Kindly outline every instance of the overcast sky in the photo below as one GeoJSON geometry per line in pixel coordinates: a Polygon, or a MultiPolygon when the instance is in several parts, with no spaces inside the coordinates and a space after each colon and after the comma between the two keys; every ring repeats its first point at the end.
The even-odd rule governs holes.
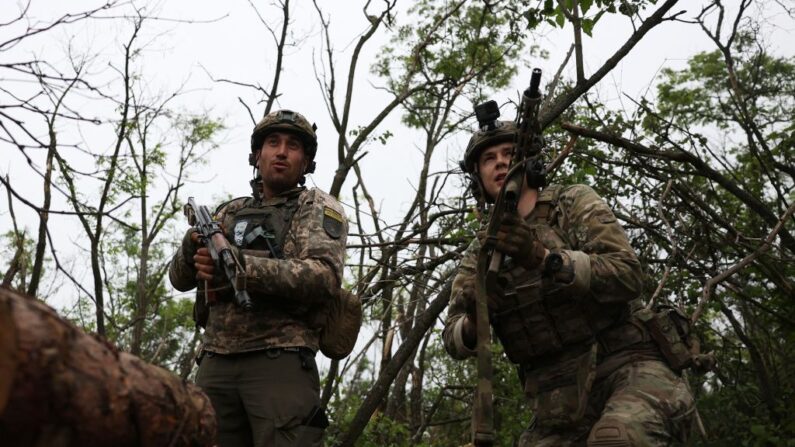
{"type": "MultiPolygon", "coordinates": [[[[272,39],[247,1],[172,0],[149,3],[148,12],[162,18],[196,21],[191,24],[168,20],[152,21],[144,25],[142,42],[149,42],[139,64],[150,92],[170,92],[182,85],[185,93],[177,102],[185,111],[205,111],[222,120],[226,127],[220,149],[212,153],[206,173],[195,177],[206,181],[189,185],[183,194],[208,205],[227,195],[247,195],[251,169],[246,162],[252,122],[237,98],[241,97],[251,105],[260,97],[253,91],[212,82],[210,76],[269,86],[275,62],[275,52],[272,39]]],[[[299,111],[317,123],[319,140],[318,169],[308,182],[323,189],[329,188],[336,164],[336,135],[332,128],[315,75],[322,41],[316,13],[310,1],[294,1],[292,32],[299,44],[287,50],[278,106],[299,111]]],[[[711,43],[697,26],[670,22],[653,29],[597,88],[601,98],[620,108],[622,91],[636,98],[647,93],[661,67],[682,68],[688,58],[697,52],[714,49],[711,43]]],[[[379,203],[388,222],[395,222],[411,199],[422,159],[419,136],[399,126],[399,110],[380,127],[397,133],[387,146],[371,145],[361,164],[368,188],[379,203]]],[[[128,37],[131,27],[122,20],[89,21],[43,34],[1,54],[0,63],[39,54],[55,64],[64,64],[69,43],[97,57],[97,69],[107,66],[107,59],[119,63],[121,43],[128,37]]],[[[340,70],[346,67],[356,39],[368,24],[359,2],[324,1],[320,5],[331,16],[332,43],[340,70]]],[[[363,51],[353,102],[353,128],[368,121],[390,99],[376,88],[383,82],[369,73],[369,65],[385,41],[385,34],[379,32],[363,51]]],[[[631,35],[632,27],[624,17],[605,17],[594,29],[594,38],[585,38],[586,76],[595,70],[631,35]]],[[[17,150],[0,141],[0,175],[9,175],[19,191],[35,203],[41,203],[41,183],[17,150]]],[[[551,55],[548,60],[527,56],[528,65],[543,67],[546,81],[556,70],[573,40],[569,29],[542,31],[535,43],[551,55]]],[[[86,244],[74,219],[53,216],[52,223],[60,228],[58,252],[80,263],[82,256],[77,247],[86,244]]],[[[45,23],[63,12],[84,10],[100,2],[82,1],[33,0],[29,16],[45,23]]],[[[792,22],[773,15],[767,38],[775,54],[792,56],[795,52],[792,22]]],[[[450,140],[432,161],[436,170],[442,170],[460,158],[468,137],[460,136],[450,140]]],[[[97,134],[87,126],[73,129],[62,123],[63,138],[81,138],[101,146],[110,142],[112,134],[97,134]]],[[[17,201],[14,205],[20,224],[34,232],[38,221],[36,214],[17,201]]],[[[524,68],[511,88],[494,96],[501,104],[512,97],[529,79],[529,67],[524,68]]],[[[261,15],[275,27],[279,27],[280,11],[266,2],[257,2],[261,15]]],[[[22,3],[16,0],[4,0],[0,13],[0,23],[6,23],[22,3]]],[[[5,191],[0,199],[0,232],[11,228],[5,191]]],[[[676,11],[688,6],[689,12],[682,17],[692,17],[704,1],[682,0],[676,11]]],[[[0,79],[4,89],[36,88],[16,83],[10,78],[0,79]]],[[[350,205],[352,172],[342,192],[342,201],[350,205]]],[[[20,29],[0,26],[0,42],[17,33],[20,29]]],[[[53,209],[66,209],[62,197],[55,198],[53,209]]],[[[45,156],[33,161],[41,167],[45,156]]],[[[84,105],[89,112],[93,104],[87,101],[84,105]]],[[[458,180],[447,187],[460,187],[458,180]]],[[[88,279],[88,270],[78,275],[88,279]]],[[[263,106],[253,111],[261,115],[263,106]]],[[[565,73],[573,74],[573,65],[565,73]]]]}

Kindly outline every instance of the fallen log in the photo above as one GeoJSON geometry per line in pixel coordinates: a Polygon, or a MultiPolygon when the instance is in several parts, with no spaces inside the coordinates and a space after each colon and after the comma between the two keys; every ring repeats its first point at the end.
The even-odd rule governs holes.
{"type": "Polygon", "coordinates": [[[215,444],[216,430],[215,415],[209,400],[196,385],[184,382],[175,375],[127,353],[121,352],[105,340],[86,334],[40,301],[17,293],[7,288],[0,288],[0,444],[7,446],[98,446],[118,447],[135,446],[211,446],[215,444]]]}

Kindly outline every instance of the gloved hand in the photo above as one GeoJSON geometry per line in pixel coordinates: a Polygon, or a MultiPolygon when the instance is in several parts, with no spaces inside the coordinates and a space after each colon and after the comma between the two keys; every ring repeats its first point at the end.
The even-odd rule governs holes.
{"type": "Polygon", "coordinates": [[[476,284],[474,276],[468,276],[460,283],[459,287],[461,299],[464,304],[465,312],[474,320],[476,313],[476,284]]]}
{"type": "MultiPolygon", "coordinates": [[[[459,285],[458,283],[460,297],[459,298],[463,303],[465,311],[465,315],[462,328],[464,343],[473,350],[476,342],[477,326],[477,299],[476,280],[475,276],[469,276],[463,280],[459,285]]],[[[487,294],[487,303],[490,313],[500,308],[500,297],[503,291],[497,290],[487,294]]]]}
{"type": "MultiPolygon", "coordinates": [[[[495,249],[500,252],[511,257],[517,263],[527,270],[532,270],[539,267],[545,258],[546,250],[540,240],[538,240],[535,230],[528,225],[525,221],[515,214],[509,213],[504,216],[501,222],[496,236],[495,249]]],[[[485,234],[484,234],[481,239],[481,243],[485,243],[485,234]]]]}
{"type": "Polygon", "coordinates": [[[464,342],[470,349],[474,349],[476,342],[476,287],[475,276],[468,276],[458,285],[459,289],[459,299],[463,301],[463,305],[465,310],[465,315],[463,320],[462,335],[464,342]]]}

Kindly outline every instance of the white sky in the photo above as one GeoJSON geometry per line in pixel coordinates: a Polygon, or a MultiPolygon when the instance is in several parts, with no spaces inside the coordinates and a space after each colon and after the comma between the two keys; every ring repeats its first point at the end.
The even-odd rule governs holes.
{"type": "MultiPolygon", "coordinates": [[[[169,92],[185,83],[187,93],[177,101],[187,111],[206,111],[223,120],[227,128],[220,148],[211,155],[207,174],[194,177],[207,181],[188,185],[181,196],[195,196],[200,203],[215,204],[220,197],[246,195],[251,171],[246,162],[252,124],[238,97],[252,104],[259,97],[254,91],[212,83],[206,72],[216,77],[261,84],[269,89],[275,60],[274,43],[246,0],[231,0],[227,2],[168,0],[148,9],[160,17],[205,22],[190,24],[168,21],[150,22],[144,26],[142,42],[152,41],[142,56],[140,66],[150,92],[169,92]]],[[[318,61],[322,38],[312,2],[295,0],[292,14],[297,19],[291,32],[301,40],[298,46],[288,50],[281,81],[279,106],[299,111],[318,124],[319,147],[317,172],[308,182],[328,190],[336,164],[336,137],[314,75],[313,61],[318,61]]],[[[651,31],[597,88],[602,98],[619,107],[622,91],[636,97],[645,93],[661,67],[681,68],[695,52],[714,49],[698,26],[668,22],[651,31]]],[[[396,222],[412,198],[422,160],[420,138],[400,125],[398,110],[379,129],[391,129],[395,135],[386,146],[372,145],[361,163],[367,186],[390,223],[396,222]]],[[[9,51],[0,52],[0,63],[40,54],[55,64],[65,63],[65,51],[71,36],[74,47],[98,57],[97,70],[106,66],[108,57],[119,63],[121,43],[128,37],[131,27],[119,21],[94,21],[44,34],[9,51]]],[[[345,71],[356,39],[368,24],[361,11],[361,2],[320,2],[331,18],[333,45],[337,55],[338,83],[344,87],[345,71]]],[[[351,128],[364,124],[390,99],[375,87],[383,83],[369,73],[369,66],[386,38],[382,31],[369,42],[361,56],[363,62],[358,69],[351,128]]],[[[586,75],[592,74],[633,31],[625,17],[606,17],[594,28],[594,38],[585,38],[586,75]]],[[[32,173],[16,149],[0,142],[0,175],[9,174],[18,191],[37,204],[42,202],[41,179],[32,173]]],[[[52,225],[59,225],[57,248],[63,257],[76,262],[78,276],[90,284],[90,275],[79,247],[86,244],[75,218],[51,217],[52,225]]],[[[547,30],[536,43],[552,55],[548,61],[533,59],[529,63],[542,66],[548,82],[573,41],[570,30],[547,30]]],[[[34,0],[30,15],[43,22],[63,12],[84,10],[99,2],[84,0],[78,1],[34,0]]],[[[793,22],[777,15],[768,37],[775,54],[794,54],[793,22]]],[[[432,162],[438,171],[460,158],[468,137],[463,135],[449,141],[432,162]]],[[[39,220],[29,208],[16,201],[15,209],[20,224],[33,233],[39,220]]],[[[80,131],[94,148],[109,145],[112,135],[81,126],[80,131]]],[[[495,96],[500,103],[510,98],[529,80],[529,67],[520,73],[514,87],[495,96]]],[[[12,228],[4,190],[0,202],[0,233],[12,228]]],[[[21,2],[14,0],[3,0],[0,10],[0,22],[6,22],[21,2]]],[[[261,14],[277,29],[280,16],[277,7],[260,5],[261,14]]],[[[675,10],[690,9],[683,17],[692,17],[704,1],[683,0],[675,10]]],[[[342,201],[351,204],[352,171],[342,193],[342,201]]],[[[14,84],[0,76],[0,84],[9,89],[36,88],[14,84]]],[[[15,33],[11,27],[0,27],[0,43],[15,33]]],[[[62,124],[62,134],[76,138],[76,129],[62,124]]],[[[52,209],[67,209],[63,199],[57,195],[52,209]]],[[[33,162],[42,167],[44,153],[33,162]]],[[[91,112],[94,103],[85,102],[85,109],[91,112]]],[[[571,62],[565,73],[572,75],[574,68],[571,62]]],[[[449,183],[448,188],[458,187],[460,182],[449,183]]],[[[261,115],[263,105],[253,111],[261,115]]]]}

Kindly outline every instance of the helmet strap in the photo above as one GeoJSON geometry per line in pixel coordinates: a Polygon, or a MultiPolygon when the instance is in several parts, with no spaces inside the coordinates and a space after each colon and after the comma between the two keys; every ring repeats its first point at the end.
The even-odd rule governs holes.
{"type": "Polygon", "coordinates": [[[487,199],[484,187],[478,171],[477,165],[474,165],[473,172],[469,174],[470,186],[470,190],[477,203],[477,207],[478,211],[482,214],[486,212],[486,205],[487,199]]]}
{"type": "Polygon", "coordinates": [[[310,160],[307,164],[307,166],[305,170],[304,171],[303,175],[300,176],[298,182],[301,186],[304,186],[306,181],[306,174],[311,174],[315,172],[316,167],[316,163],[314,160],[310,160]]]}
{"type": "Polygon", "coordinates": [[[255,201],[259,201],[261,198],[261,186],[262,180],[261,176],[257,173],[253,179],[249,183],[251,187],[252,191],[252,196],[254,197],[255,201]]]}

